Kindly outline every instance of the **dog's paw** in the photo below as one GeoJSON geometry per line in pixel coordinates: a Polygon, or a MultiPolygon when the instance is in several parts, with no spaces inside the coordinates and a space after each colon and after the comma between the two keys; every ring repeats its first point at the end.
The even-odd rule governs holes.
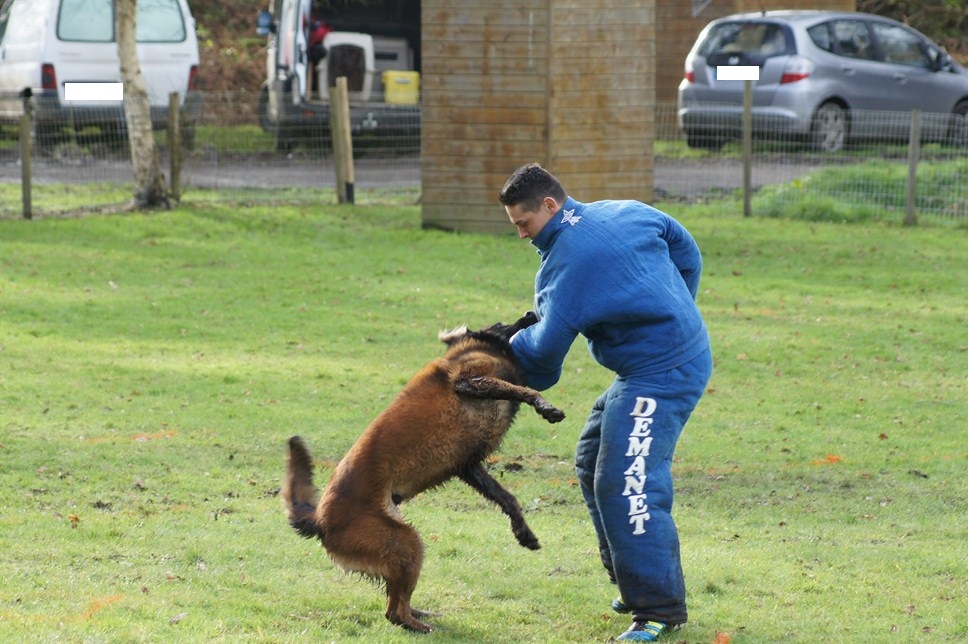
{"type": "Polygon", "coordinates": [[[536,411],[546,420],[550,423],[557,423],[565,419],[565,414],[562,410],[548,403],[540,404],[535,406],[536,411]]]}

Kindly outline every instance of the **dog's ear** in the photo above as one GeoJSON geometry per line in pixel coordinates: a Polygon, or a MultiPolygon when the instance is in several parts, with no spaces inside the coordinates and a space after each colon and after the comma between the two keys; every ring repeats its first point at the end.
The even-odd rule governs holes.
{"type": "Polygon", "coordinates": [[[446,330],[440,331],[438,335],[439,340],[449,346],[450,346],[460,339],[464,337],[469,333],[466,325],[461,326],[448,331],[446,330]]]}

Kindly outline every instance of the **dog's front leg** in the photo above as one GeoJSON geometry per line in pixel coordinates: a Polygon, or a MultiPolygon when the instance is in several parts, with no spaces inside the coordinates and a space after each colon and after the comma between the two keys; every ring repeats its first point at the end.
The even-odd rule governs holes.
{"type": "Polygon", "coordinates": [[[458,378],[455,384],[455,391],[460,395],[481,399],[507,400],[523,402],[531,406],[544,418],[551,423],[558,423],[565,418],[564,412],[547,401],[534,389],[513,384],[496,378],[485,376],[469,376],[465,375],[458,378]]]}
{"type": "Polygon", "coordinates": [[[510,519],[512,531],[520,544],[525,547],[534,550],[539,549],[540,545],[537,538],[527,525],[520,505],[515,496],[502,487],[494,478],[487,473],[482,464],[479,463],[468,467],[458,474],[460,479],[491,501],[497,504],[510,519]]]}

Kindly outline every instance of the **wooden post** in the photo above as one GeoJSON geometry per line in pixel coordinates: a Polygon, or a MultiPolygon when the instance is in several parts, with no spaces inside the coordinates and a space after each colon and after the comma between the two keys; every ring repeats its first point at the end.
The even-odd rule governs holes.
{"type": "Polygon", "coordinates": [[[908,175],[907,188],[907,205],[905,218],[903,222],[905,226],[912,226],[917,224],[916,206],[917,186],[916,173],[920,155],[920,145],[922,118],[922,112],[918,108],[911,111],[911,117],[909,141],[908,175]]]}
{"type": "Polygon", "coordinates": [[[32,163],[31,152],[32,112],[31,95],[28,91],[21,94],[23,101],[23,112],[20,122],[20,151],[22,171],[22,196],[23,218],[28,220],[32,219],[32,163]]]}
{"type": "Polygon", "coordinates": [[[167,134],[170,158],[170,198],[176,202],[180,201],[181,142],[179,99],[179,94],[172,91],[169,95],[168,120],[167,134]]]}
{"type": "Polygon", "coordinates": [[[350,121],[347,77],[337,77],[334,87],[330,88],[330,123],[333,147],[337,194],[339,203],[355,203],[354,188],[355,179],[350,121]]]}
{"type": "Polygon", "coordinates": [[[752,80],[744,79],[742,129],[743,181],[743,205],[744,217],[751,217],[751,189],[752,137],[752,80]]]}
{"type": "Polygon", "coordinates": [[[339,103],[339,78],[336,78],[334,86],[329,88],[330,120],[330,129],[333,152],[333,165],[338,203],[344,203],[346,198],[345,189],[345,178],[343,174],[344,167],[342,163],[342,157],[344,153],[342,139],[343,130],[340,120],[342,113],[338,107],[339,103]]]}

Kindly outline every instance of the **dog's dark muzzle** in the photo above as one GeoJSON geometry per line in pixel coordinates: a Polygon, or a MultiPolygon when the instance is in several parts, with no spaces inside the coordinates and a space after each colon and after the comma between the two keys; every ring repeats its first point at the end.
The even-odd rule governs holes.
{"type": "Polygon", "coordinates": [[[506,325],[501,323],[497,323],[483,330],[484,332],[498,336],[507,341],[519,331],[533,325],[538,322],[538,316],[532,311],[528,311],[512,325],[506,325]]]}

